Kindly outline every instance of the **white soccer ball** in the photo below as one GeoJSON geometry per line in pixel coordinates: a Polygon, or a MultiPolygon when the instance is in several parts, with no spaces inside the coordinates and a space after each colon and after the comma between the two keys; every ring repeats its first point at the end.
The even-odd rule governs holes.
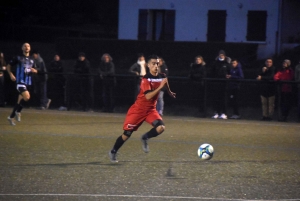
{"type": "Polygon", "coordinates": [[[214,149],[210,144],[206,143],[201,145],[200,146],[198,149],[198,154],[199,158],[200,158],[204,160],[209,160],[213,157],[214,151],[214,149]]]}

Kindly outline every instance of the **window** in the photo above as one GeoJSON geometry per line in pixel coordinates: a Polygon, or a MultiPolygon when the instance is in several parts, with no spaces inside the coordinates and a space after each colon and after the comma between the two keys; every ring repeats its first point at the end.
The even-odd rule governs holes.
{"type": "Polygon", "coordinates": [[[175,21],[175,11],[173,10],[152,10],[141,9],[139,12],[138,36],[138,40],[144,40],[165,41],[174,41],[175,21]]]}
{"type": "Polygon", "coordinates": [[[247,34],[247,41],[266,41],[266,25],[267,15],[267,11],[248,11],[248,15],[247,34]]]}
{"type": "Polygon", "coordinates": [[[227,18],[226,10],[209,10],[208,13],[208,18],[207,41],[210,42],[225,42],[226,32],[226,16],[227,18]]]}

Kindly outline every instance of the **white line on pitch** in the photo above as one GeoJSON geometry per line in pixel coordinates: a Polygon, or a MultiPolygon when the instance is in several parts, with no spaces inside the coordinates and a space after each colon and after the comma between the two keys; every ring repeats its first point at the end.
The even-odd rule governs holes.
{"type": "Polygon", "coordinates": [[[219,198],[201,197],[197,197],[177,196],[164,196],[144,195],[119,195],[99,194],[0,194],[0,196],[56,196],[79,197],[119,197],[138,198],[150,198],[169,199],[187,199],[214,200],[233,201],[300,201],[300,199],[285,199],[267,200],[262,200],[254,199],[256,200],[246,199],[241,199],[219,198]]]}

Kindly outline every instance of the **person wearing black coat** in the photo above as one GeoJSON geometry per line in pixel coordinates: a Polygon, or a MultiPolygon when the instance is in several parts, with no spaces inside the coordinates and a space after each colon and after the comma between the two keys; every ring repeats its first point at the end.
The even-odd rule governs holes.
{"type": "Polygon", "coordinates": [[[38,100],[39,98],[40,109],[44,110],[49,108],[50,102],[51,104],[51,99],[48,98],[48,93],[47,95],[48,89],[47,84],[48,78],[47,69],[45,63],[43,59],[37,51],[33,51],[32,55],[34,59],[38,73],[33,75],[34,89],[35,95],[36,93],[38,100]]]}
{"type": "MultiPolygon", "coordinates": [[[[214,104],[215,114],[211,117],[215,119],[219,118],[222,119],[227,119],[226,111],[227,101],[226,93],[227,89],[227,85],[225,82],[221,81],[217,81],[216,83],[211,83],[213,84],[213,88],[212,90],[214,94],[214,104]]],[[[227,75],[231,74],[230,73],[231,65],[230,67],[231,59],[231,58],[226,56],[224,49],[219,51],[219,56],[216,58],[211,67],[211,73],[212,71],[211,77],[214,78],[225,79],[227,75]]]]}
{"type": "Polygon", "coordinates": [[[54,105],[57,104],[60,106],[59,109],[60,111],[67,110],[66,105],[66,99],[65,101],[66,95],[65,91],[66,87],[66,80],[63,74],[64,70],[62,61],[60,60],[60,56],[59,54],[55,54],[53,59],[48,67],[48,73],[49,71],[48,80],[48,94],[51,99],[52,100],[54,105]]]}
{"type": "Polygon", "coordinates": [[[190,64],[190,72],[188,77],[192,80],[194,89],[198,92],[194,94],[196,95],[196,101],[198,102],[199,108],[199,112],[203,112],[204,110],[203,106],[204,96],[204,81],[203,79],[207,77],[207,71],[206,64],[202,56],[199,55],[195,57],[195,62],[190,64]]]}
{"type": "Polygon", "coordinates": [[[74,68],[74,72],[75,76],[73,81],[72,84],[73,90],[75,89],[71,95],[76,94],[79,92],[80,101],[82,110],[85,111],[92,111],[92,101],[93,97],[92,94],[93,90],[91,84],[92,78],[90,74],[90,68],[91,68],[89,60],[86,59],[86,57],[85,53],[81,52],[80,52],[78,56],[78,59],[75,64],[74,68]]]}
{"type": "Polygon", "coordinates": [[[260,82],[259,83],[259,87],[261,100],[262,108],[262,119],[260,120],[272,120],[272,117],[274,113],[275,99],[276,87],[273,81],[273,78],[275,74],[275,68],[273,65],[273,59],[269,58],[265,60],[265,65],[261,68],[260,69],[257,78],[260,82]]]}
{"type": "Polygon", "coordinates": [[[101,62],[98,71],[102,80],[103,92],[102,90],[103,106],[102,112],[114,112],[114,89],[116,85],[115,68],[114,64],[112,61],[112,57],[107,53],[106,53],[102,55],[101,60],[101,62]]]}

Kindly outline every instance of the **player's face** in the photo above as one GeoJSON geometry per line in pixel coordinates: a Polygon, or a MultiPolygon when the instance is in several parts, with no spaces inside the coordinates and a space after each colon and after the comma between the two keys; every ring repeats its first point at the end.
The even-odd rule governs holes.
{"type": "Polygon", "coordinates": [[[30,45],[28,43],[24,43],[22,47],[22,51],[25,53],[29,53],[30,51],[30,45]]]}
{"type": "Polygon", "coordinates": [[[152,59],[148,61],[147,65],[151,74],[153,75],[157,75],[158,71],[158,66],[159,60],[157,59],[152,59]]]}

